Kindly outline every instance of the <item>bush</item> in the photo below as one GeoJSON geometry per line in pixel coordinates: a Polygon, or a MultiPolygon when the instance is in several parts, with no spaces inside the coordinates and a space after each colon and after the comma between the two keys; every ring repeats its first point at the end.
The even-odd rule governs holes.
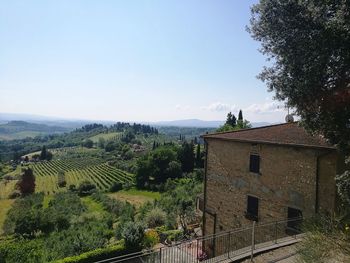
{"type": "Polygon", "coordinates": [[[76,192],[77,190],[75,185],[74,184],[70,184],[72,185],[69,185],[68,190],[72,192],[76,192]]]}
{"type": "Polygon", "coordinates": [[[110,188],[110,192],[117,192],[123,189],[123,186],[121,182],[114,182],[112,186],[110,188]]]}
{"type": "Polygon", "coordinates": [[[129,182],[125,182],[122,187],[124,188],[122,189],[129,190],[133,187],[133,184],[129,182]]]}
{"type": "Polygon", "coordinates": [[[43,249],[44,245],[41,239],[36,239],[28,241],[23,239],[16,240],[9,240],[1,241],[0,246],[0,263],[16,263],[20,262],[22,263],[39,262],[43,262],[42,258],[43,256],[43,249]]]}
{"type": "Polygon", "coordinates": [[[16,190],[13,191],[13,192],[9,194],[8,198],[11,199],[15,199],[21,196],[21,195],[20,191],[16,190]]]}
{"type": "Polygon", "coordinates": [[[165,224],[166,218],[166,213],[162,210],[159,208],[154,208],[148,212],[145,217],[145,221],[147,225],[149,228],[153,228],[161,226],[165,224]]]}
{"type": "Polygon", "coordinates": [[[88,139],[84,141],[82,145],[84,146],[82,147],[91,148],[93,147],[93,141],[89,139],[88,139]]]}
{"type": "Polygon", "coordinates": [[[347,223],[343,221],[343,217],[338,218],[325,216],[320,216],[304,222],[303,227],[305,234],[305,236],[302,241],[298,245],[298,253],[302,262],[308,263],[315,262],[325,263],[330,261],[335,262],[350,262],[350,252],[349,247],[350,235],[347,223]]]}
{"type": "Polygon", "coordinates": [[[121,242],[121,243],[114,246],[103,248],[96,249],[88,252],[86,252],[77,256],[68,257],[60,260],[55,261],[52,263],[90,263],[110,258],[127,254],[128,252],[125,247],[123,242],[121,242]]]}
{"type": "Polygon", "coordinates": [[[183,237],[183,232],[180,230],[167,230],[169,231],[165,231],[160,234],[162,241],[164,238],[164,240],[166,239],[170,241],[177,241],[182,239],[183,237]]]}
{"type": "Polygon", "coordinates": [[[144,238],[144,246],[148,248],[152,248],[161,241],[158,234],[156,230],[151,229],[147,231],[146,232],[144,238]]]}
{"type": "Polygon", "coordinates": [[[121,234],[125,241],[125,245],[127,249],[136,250],[141,248],[142,246],[143,241],[144,237],[144,228],[142,224],[133,222],[127,222],[123,227],[121,234]]]}
{"type": "Polygon", "coordinates": [[[96,193],[96,187],[95,185],[88,181],[83,181],[79,186],[77,190],[78,190],[78,195],[81,196],[85,196],[93,194],[95,191],[96,193]]]}

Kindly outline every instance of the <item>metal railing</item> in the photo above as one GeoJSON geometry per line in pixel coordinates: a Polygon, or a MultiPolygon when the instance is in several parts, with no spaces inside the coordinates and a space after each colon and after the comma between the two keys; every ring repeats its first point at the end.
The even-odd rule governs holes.
{"type": "Polygon", "coordinates": [[[168,246],[153,250],[146,250],[135,253],[99,261],[96,263],[117,263],[115,262],[129,263],[199,263],[198,262],[213,263],[238,257],[242,255],[247,255],[253,257],[254,251],[266,247],[271,247],[280,243],[289,241],[297,238],[297,235],[301,233],[300,226],[302,222],[302,218],[293,218],[295,219],[283,220],[260,224],[253,222],[252,226],[240,229],[220,233],[182,242],[168,246]]]}

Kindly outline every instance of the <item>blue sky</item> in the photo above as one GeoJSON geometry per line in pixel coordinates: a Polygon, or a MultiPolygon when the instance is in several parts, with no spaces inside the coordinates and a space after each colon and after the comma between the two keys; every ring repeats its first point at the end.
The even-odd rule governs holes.
{"type": "Polygon", "coordinates": [[[150,121],[195,118],[207,120],[217,120],[224,119],[228,111],[232,110],[237,116],[238,109],[243,109],[244,117],[251,121],[283,121],[286,112],[272,100],[273,94],[268,92],[264,84],[255,77],[267,63],[263,55],[258,52],[259,44],[252,39],[245,29],[249,22],[251,5],[257,1],[235,0],[170,0],[84,1],[73,0],[47,1],[23,1],[10,0],[1,2],[0,9],[0,112],[25,113],[72,118],[116,120],[150,121]]]}

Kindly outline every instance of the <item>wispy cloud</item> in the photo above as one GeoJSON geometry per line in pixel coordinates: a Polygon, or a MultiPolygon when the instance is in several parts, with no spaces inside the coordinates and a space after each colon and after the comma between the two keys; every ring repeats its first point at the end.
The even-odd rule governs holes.
{"type": "Polygon", "coordinates": [[[220,102],[215,102],[207,106],[201,107],[201,109],[206,110],[212,111],[214,112],[231,111],[236,111],[238,108],[236,106],[220,102]]]}
{"type": "Polygon", "coordinates": [[[259,104],[252,104],[244,109],[243,110],[243,111],[257,114],[266,114],[276,112],[282,112],[284,111],[284,107],[282,104],[275,101],[267,101],[267,102],[259,104]]]}
{"type": "Polygon", "coordinates": [[[181,111],[185,111],[190,109],[190,107],[191,106],[178,104],[175,106],[176,110],[181,111]]]}

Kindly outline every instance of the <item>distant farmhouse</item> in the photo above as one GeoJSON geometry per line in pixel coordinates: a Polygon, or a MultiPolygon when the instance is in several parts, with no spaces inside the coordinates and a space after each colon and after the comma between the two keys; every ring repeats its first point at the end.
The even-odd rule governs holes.
{"type": "Polygon", "coordinates": [[[252,223],[252,221],[265,222],[302,216],[306,218],[310,217],[321,211],[331,214],[336,208],[336,196],[335,175],[343,169],[342,165],[344,162],[334,146],[327,143],[325,139],[319,136],[311,136],[296,122],[288,123],[222,133],[208,134],[203,136],[207,150],[204,197],[204,218],[203,227],[204,235],[208,235],[242,227],[252,223]]]}

